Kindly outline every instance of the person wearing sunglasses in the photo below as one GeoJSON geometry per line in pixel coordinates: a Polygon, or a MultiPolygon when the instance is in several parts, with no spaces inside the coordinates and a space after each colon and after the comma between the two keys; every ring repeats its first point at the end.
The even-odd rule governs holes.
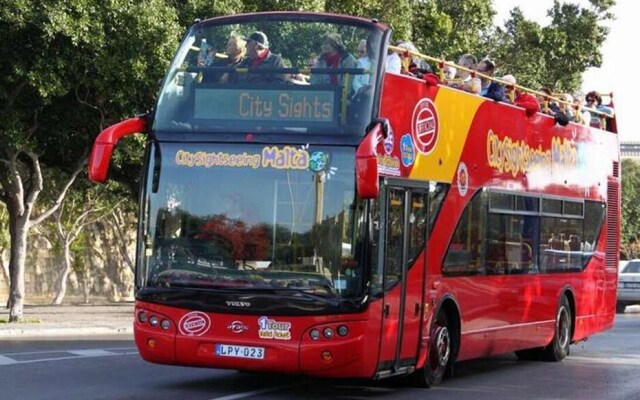
{"type": "Polygon", "coordinates": [[[591,117],[590,126],[600,129],[606,129],[607,118],[610,118],[614,116],[614,110],[612,107],[602,104],[602,98],[597,91],[590,91],[585,97],[585,103],[587,108],[594,109],[602,113],[607,114],[607,116],[602,115],[591,111],[591,117]]]}

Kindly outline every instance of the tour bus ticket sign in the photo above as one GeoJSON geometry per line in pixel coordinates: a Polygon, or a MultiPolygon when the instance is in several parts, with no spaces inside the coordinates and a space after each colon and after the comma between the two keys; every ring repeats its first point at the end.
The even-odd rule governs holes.
{"type": "Polygon", "coordinates": [[[336,119],[334,103],[336,94],[333,90],[306,89],[250,89],[200,88],[195,91],[194,119],[253,121],[265,120],[278,123],[335,123],[336,119]]]}

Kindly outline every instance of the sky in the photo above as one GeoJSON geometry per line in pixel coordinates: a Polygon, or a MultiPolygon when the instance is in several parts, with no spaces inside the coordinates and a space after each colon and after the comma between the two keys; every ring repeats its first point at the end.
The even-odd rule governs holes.
{"type": "MultiPolygon", "coordinates": [[[[637,17],[640,13],[640,2],[636,0],[617,0],[613,10],[616,19],[608,23],[610,30],[609,34],[601,49],[603,56],[603,62],[601,68],[591,68],[584,73],[582,91],[586,93],[592,90],[596,90],[602,93],[613,93],[616,112],[618,130],[621,141],[640,141],[640,128],[631,126],[634,111],[634,105],[640,105],[635,98],[640,92],[640,80],[633,71],[624,64],[636,65],[630,58],[634,51],[629,45],[640,38],[640,23],[637,17]]],[[[549,18],[545,15],[552,6],[554,0],[493,0],[494,8],[497,12],[495,23],[502,26],[508,18],[510,10],[519,6],[526,18],[537,22],[542,26],[549,25],[549,18]]],[[[563,2],[576,3],[584,7],[590,6],[587,0],[565,0],[563,2]]]]}

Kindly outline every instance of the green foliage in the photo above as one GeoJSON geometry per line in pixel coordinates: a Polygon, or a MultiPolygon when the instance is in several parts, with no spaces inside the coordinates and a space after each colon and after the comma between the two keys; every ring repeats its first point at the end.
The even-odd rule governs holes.
{"type": "Polygon", "coordinates": [[[420,1],[416,0],[325,0],[325,8],[327,12],[350,15],[361,17],[368,19],[377,19],[393,28],[395,40],[407,40],[411,38],[413,27],[412,21],[413,11],[420,1]]]}
{"type": "Polygon", "coordinates": [[[418,3],[415,9],[415,20],[413,36],[414,42],[422,52],[435,57],[440,57],[456,61],[461,54],[472,53],[481,59],[486,53],[486,47],[487,37],[490,33],[492,28],[492,20],[495,13],[490,2],[483,0],[457,0],[453,1],[441,0],[425,0],[418,3]]]}
{"type": "Polygon", "coordinates": [[[243,12],[245,2],[241,0],[170,0],[168,2],[173,10],[177,11],[179,25],[183,28],[181,34],[185,32],[188,27],[197,19],[203,20],[209,18],[225,15],[229,15],[243,12]]]}
{"type": "Polygon", "coordinates": [[[621,240],[623,244],[627,244],[635,240],[640,240],[640,164],[630,159],[624,159],[622,163],[622,203],[621,232],[621,240]]]}
{"type": "Polygon", "coordinates": [[[0,10],[4,22],[0,24],[1,45],[0,96],[3,105],[0,114],[0,141],[10,150],[32,150],[41,155],[41,160],[48,167],[66,170],[74,166],[91,145],[93,139],[101,129],[124,118],[149,109],[154,102],[158,79],[162,77],[179,39],[179,28],[173,10],[162,0],[114,0],[105,2],[97,0],[54,0],[44,3],[33,0],[2,2],[0,10]]]}
{"type": "Polygon", "coordinates": [[[511,18],[506,24],[505,29],[498,29],[493,39],[494,53],[501,73],[510,73],[516,76],[519,84],[537,89],[542,86],[546,86],[557,92],[574,92],[580,89],[582,73],[590,67],[599,67],[602,62],[601,48],[610,30],[603,24],[613,18],[609,10],[615,4],[615,0],[591,0],[591,8],[583,8],[576,4],[560,2],[556,0],[548,14],[552,21],[548,26],[540,27],[537,23],[526,20],[519,9],[514,9],[511,14],[511,18]]]}
{"type": "Polygon", "coordinates": [[[511,13],[511,17],[506,23],[504,28],[498,28],[492,39],[494,46],[493,57],[498,60],[500,71],[512,74],[517,77],[518,83],[536,90],[548,84],[547,79],[547,66],[545,62],[546,52],[543,46],[543,28],[537,23],[526,19],[519,8],[515,8],[511,13]]]}
{"type": "Polygon", "coordinates": [[[324,0],[243,0],[244,5],[243,12],[283,11],[323,11],[324,7],[324,0]]]}

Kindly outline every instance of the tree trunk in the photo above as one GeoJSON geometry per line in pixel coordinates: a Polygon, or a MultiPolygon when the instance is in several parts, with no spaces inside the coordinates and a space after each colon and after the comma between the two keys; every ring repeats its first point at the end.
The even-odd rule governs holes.
{"type": "Polygon", "coordinates": [[[60,305],[62,302],[66,293],[67,287],[67,281],[72,269],[71,261],[70,248],[70,243],[65,240],[63,248],[64,261],[63,265],[63,269],[60,274],[56,283],[56,294],[53,301],[53,305],[60,305]]]}
{"type": "Polygon", "coordinates": [[[25,266],[27,246],[27,234],[28,230],[27,226],[28,218],[22,217],[16,217],[10,214],[11,253],[9,266],[10,276],[10,291],[8,304],[10,311],[9,322],[17,322],[22,319],[25,293],[25,266]]]}

